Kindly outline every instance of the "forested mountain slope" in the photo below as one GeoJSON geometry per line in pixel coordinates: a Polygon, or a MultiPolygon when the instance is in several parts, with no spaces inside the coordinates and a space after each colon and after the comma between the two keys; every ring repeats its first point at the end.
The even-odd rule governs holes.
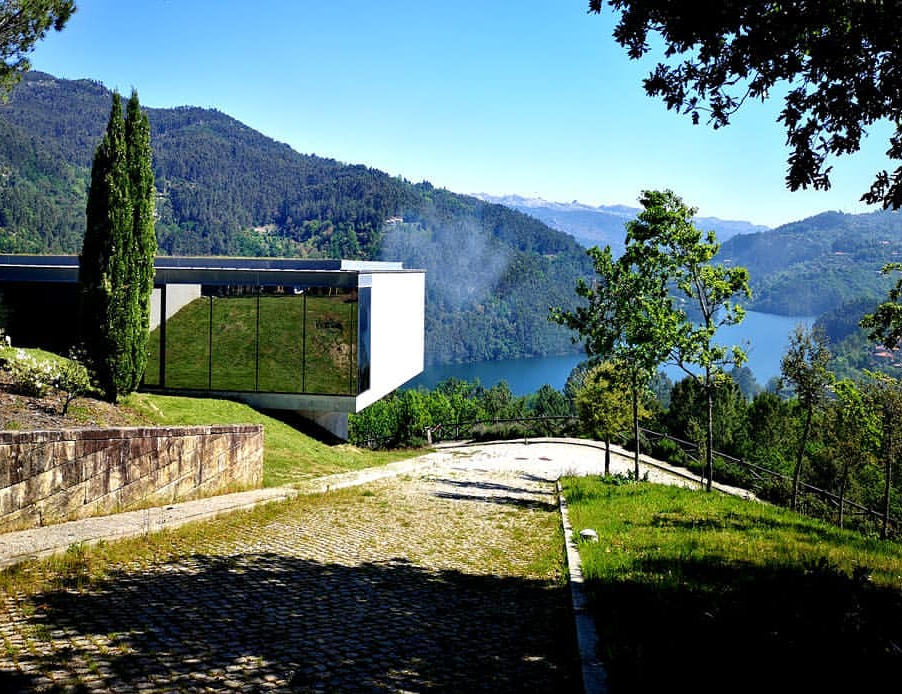
{"type": "MultiPolygon", "coordinates": [[[[160,252],[166,254],[257,255],[402,260],[409,266],[427,269],[427,363],[554,354],[572,350],[568,332],[546,320],[550,305],[572,305],[576,278],[591,275],[591,263],[575,240],[520,212],[421,183],[415,184],[374,169],[297,152],[218,111],[187,106],[173,109],[147,109],[152,131],[160,252]]],[[[85,198],[93,152],[106,126],[112,95],[102,84],[89,80],[64,80],[33,71],[15,88],[8,103],[0,105],[0,252],[79,252],[83,233],[85,198]]]]}
{"type": "Polygon", "coordinates": [[[765,232],[735,236],[724,242],[718,257],[749,269],[754,298],[750,306],[757,310],[785,315],[815,316],[862,297],[878,298],[884,296],[889,285],[888,279],[879,273],[885,262],[902,261],[902,215],[892,212],[878,212],[854,215],[837,212],[827,212],[765,232]]]}

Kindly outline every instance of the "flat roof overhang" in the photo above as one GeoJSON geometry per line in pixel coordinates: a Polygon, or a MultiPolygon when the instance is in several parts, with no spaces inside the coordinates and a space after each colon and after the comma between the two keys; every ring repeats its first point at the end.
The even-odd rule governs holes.
{"type": "MultiPolygon", "coordinates": [[[[282,258],[230,258],[186,256],[157,256],[154,261],[156,285],[175,284],[278,286],[296,286],[300,287],[323,286],[345,288],[354,288],[368,284],[363,278],[372,274],[391,273],[421,273],[425,271],[404,269],[401,262],[290,259],[282,258]]],[[[0,281],[78,282],[78,255],[0,255],[0,281]]]]}

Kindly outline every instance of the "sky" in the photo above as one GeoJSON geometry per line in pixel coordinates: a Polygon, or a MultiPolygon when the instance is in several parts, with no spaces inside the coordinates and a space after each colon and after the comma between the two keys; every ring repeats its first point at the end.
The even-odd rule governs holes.
{"type": "Polygon", "coordinates": [[[214,108],[301,152],[369,166],[417,183],[423,180],[458,193],[524,196],[593,205],[636,204],[642,189],[671,189],[702,215],[775,226],[829,210],[857,213],[875,210],[858,201],[878,170],[885,169],[886,129],[873,131],[861,153],[834,161],[833,187],[828,191],[787,191],[784,182],[787,154],[777,101],[748,103],[728,127],[717,131],[692,123],[646,95],[641,84],[655,60],[631,61],[611,36],[614,16],[588,14],[588,0],[454,0],[326,0],[77,0],[78,10],[62,32],[49,34],[30,55],[33,68],[65,79],[94,79],[125,95],[136,89],[143,106],[164,108],[186,105],[214,108]]]}

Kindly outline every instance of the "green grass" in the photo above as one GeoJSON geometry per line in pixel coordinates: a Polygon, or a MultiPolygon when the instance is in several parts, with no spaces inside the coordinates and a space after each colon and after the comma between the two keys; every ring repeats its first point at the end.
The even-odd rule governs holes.
{"type": "Polygon", "coordinates": [[[768,505],[727,496],[653,484],[569,478],[563,483],[574,533],[589,527],[599,534],[599,543],[579,542],[580,555],[603,650],[599,655],[608,667],[612,691],[865,691],[868,683],[902,673],[902,546],[846,531],[768,505]]]}
{"type": "Polygon", "coordinates": [[[136,393],[129,396],[122,404],[135,411],[145,420],[161,425],[260,424],[264,425],[264,486],[294,485],[319,476],[378,466],[423,454],[425,450],[413,450],[377,452],[359,449],[349,445],[329,445],[307,435],[279,420],[261,413],[246,405],[231,401],[206,398],[192,398],[136,393]]]}

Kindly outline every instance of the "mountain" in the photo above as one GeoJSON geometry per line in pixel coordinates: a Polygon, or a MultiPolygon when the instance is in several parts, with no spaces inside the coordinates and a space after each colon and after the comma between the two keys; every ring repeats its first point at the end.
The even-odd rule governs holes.
{"type": "MultiPolygon", "coordinates": [[[[495,196],[479,193],[474,196],[489,202],[504,205],[535,217],[553,228],[571,235],[582,245],[586,247],[610,245],[615,255],[619,255],[623,252],[625,237],[625,225],[640,213],[640,208],[621,205],[601,206],[592,206],[574,201],[570,203],[551,202],[535,198],[526,198],[515,195],[495,196]]],[[[746,234],[765,231],[769,228],[743,221],[732,221],[709,217],[698,217],[693,221],[702,229],[715,231],[720,242],[739,234],[746,234]]]]}
{"type": "MultiPolygon", "coordinates": [[[[577,279],[591,274],[591,265],[583,249],[571,236],[551,228],[535,218],[500,205],[434,187],[426,181],[416,184],[368,167],[297,152],[217,110],[187,106],[169,109],[146,108],[151,127],[156,190],[157,235],[161,253],[304,257],[331,257],[396,260],[427,270],[426,363],[537,356],[573,352],[569,331],[547,320],[549,306],[573,306],[577,279]]],[[[109,116],[112,92],[94,80],[64,80],[45,73],[29,72],[0,109],[0,252],[79,252],[84,228],[84,211],[92,158],[109,116]]]]}
{"type": "Polygon", "coordinates": [[[766,312],[796,316],[816,316],[849,302],[863,298],[875,299],[886,295],[891,280],[879,272],[885,263],[902,261],[902,218],[899,213],[881,211],[863,214],[826,212],[764,232],[736,236],[723,243],[718,259],[746,267],[750,273],[753,295],[752,308],[766,312]]]}

